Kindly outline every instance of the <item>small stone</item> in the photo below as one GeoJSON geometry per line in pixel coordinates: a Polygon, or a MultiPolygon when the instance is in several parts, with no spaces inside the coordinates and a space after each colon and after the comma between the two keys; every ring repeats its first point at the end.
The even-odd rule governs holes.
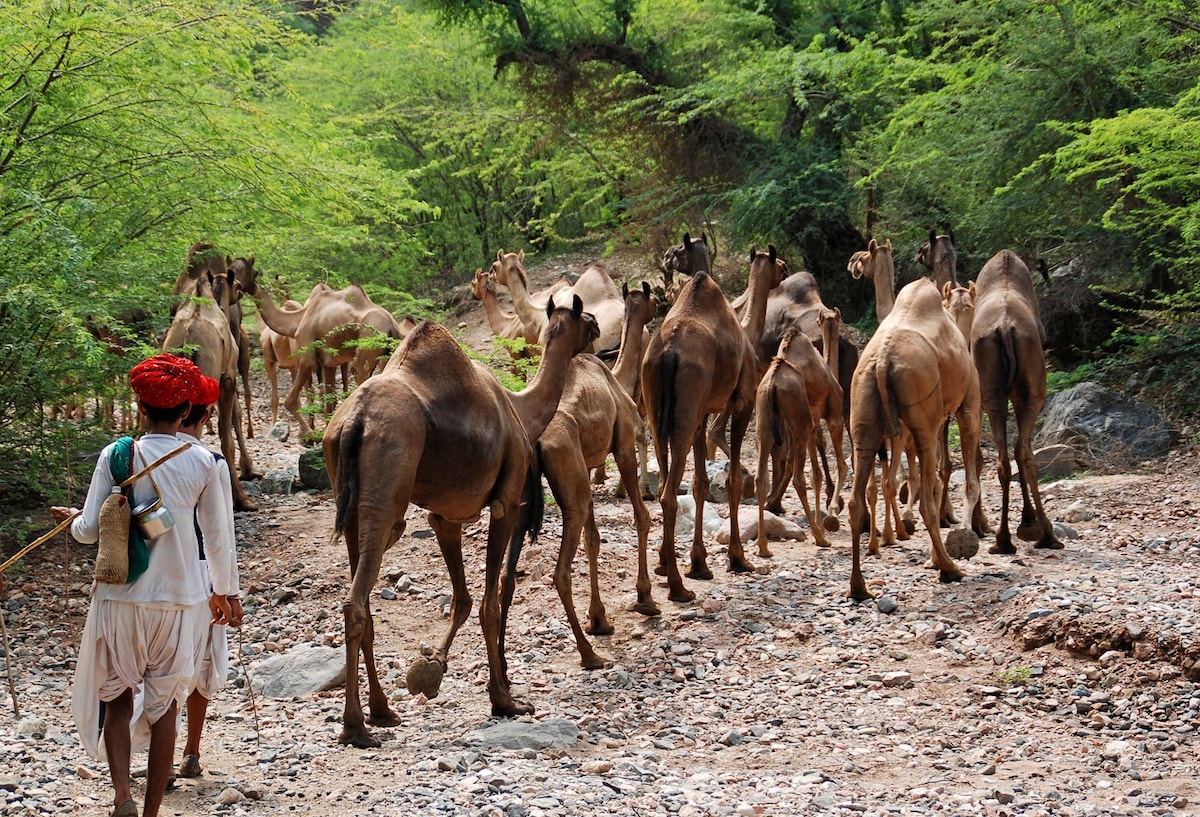
{"type": "Polygon", "coordinates": [[[240,802],[243,798],[242,793],[237,789],[232,787],[228,787],[221,792],[215,801],[223,805],[232,805],[240,802]]]}
{"type": "Polygon", "coordinates": [[[900,606],[894,597],[884,595],[879,597],[876,601],[877,610],[881,613],[886,614],[890,614],[896,612],[900,606]]]}
{"type": "Polygon", "coordinates": [[[588,774],[604,774],[610,771],[613,766],[613,762],[606,760],[592,760],[584,762],[581,766],[581,770],[588,774]]]}
{"type": "Polygon", "coordinates": [[[41,739],[45,737],[47,729],[47,724],[42,718],[35,716],[27,716],[18,723],[16,731],[18,735],[41,739]]]}

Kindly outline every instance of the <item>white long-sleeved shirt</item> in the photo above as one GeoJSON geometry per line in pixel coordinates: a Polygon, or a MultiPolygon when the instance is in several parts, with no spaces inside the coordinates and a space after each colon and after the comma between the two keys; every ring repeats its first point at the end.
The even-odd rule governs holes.
{"type": "MultiPolygon", "coordinates": [[[[230,561],[230,585],[233,589],[229,594],[240,595],[240,581],[238,563],[236,555],[236,539],[233,510],[231,485],[228,466],[223,459],[218,459],[196,436],[180,431],[176,435],[179,440],[191,443],[209,454],[218,465],[217,471],[221,494],[224,500],[223,504],[227,523],[223,526],[232,552],[234,556],[230,561]]],[[[205,554],[207,557],[207,547],[208,537],[205,533],[205,554]]],[[[206,570],[210,570],[205,559],[206,570]]]]}
{"type": "MultiPolygon", "coordinates": [[[[150,557],[148,569],[133,582],[123,584],[97,583],[96,600],[109,599],[123,602],[191,606],[201,603],[208,597],[210,578],[213,592],[224,595],[236,594],[237,588],[230,581],[236,558],[226,519],[225,504],[230,496],[228,484],[221,490],[220,473],[228,470],[204,449],[194,446],[155,469],[152,473],[174,524],[167,532],[149,544],[150,557]],[[209,570],[207,575],[198,556],[198,544],[193,523],[193,508],[205,539],[209,570]]],[[[116,483],[107,465],[112,443],[100,453],[81,515],[72,522],[71,533],[80,543],[94,543],[99,539],[99,508],[116,483]]],[[[150,433],[136,439],[133,472],[137,471],[185,443],[174,435],[150,433]]],[[[133,502],[136,506],[153,498],[154,490],[147,476],[133,484],[133,502]]]]}

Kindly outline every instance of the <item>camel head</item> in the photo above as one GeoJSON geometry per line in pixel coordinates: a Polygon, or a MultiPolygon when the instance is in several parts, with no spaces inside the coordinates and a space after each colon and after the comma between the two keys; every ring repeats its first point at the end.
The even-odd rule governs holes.
{"type": "Polygon", "coordinates": [[[497,257],[489,269],[489,273],[496,283],[511,288],[510,281],[516,280],[527,289],[527,276],[523,266],[524,251],[505,253],[502,249],[497,251],[497,257]]]}
{"type": "Polygon", "coordinates": [[[257,294],[257,279],[260,271],[255,267],[255,255],[247,257],[238,257],[228,261],[227,268],[232,273],[241,292],[253,296],[257,294]]]}
{"type": "Polygon", "coordinates": [[[774,289],[789,275],[789,269],[785,261],[778,257],[777,248],[769,243],[767,253],[761,253],[751,247],[749,259],[752,271],[755,263],[761,259],[765,259],[774,268],[765,280],[769,285],[768,289],[774,289]]]}
{"type": "Polygon", "coordinates": [[[486,295],[490,294],[495,296],[496,290],[494,277],[489,270],[486,274],[481,268],[476,268],[471,285],[471,292],[474,297],[479,300],[484,300],[486,295]]]}
{"type": "Polygon", "coordinates": [[[553,297],[548,301],[546,307],[547,322],[539,340],[543,347],[547,346],[552,338],[568,330],[566,326],[582,324],[583,330],[580,334],[580,340],[572,351],[573,355],[585,351],[600,335],[599,323],[591,313],[584,312],[582,299],[577,295],[572,294],[570,304],[560,306],[555,304],[553,297]]]}
{"type": "Polygon", "coordinates": [[[674,283],[673,279],[676,274],[689,277],[700,271],[711,272],[711,263],[707,239],[703,232],[699,239],[695,240],[685,232],[681,243],[668,248],[664,254],[661,266],[664,274],[664,280],[669,291],[674,283]]]}
{"type": "Polygon", "coordinates": [[[942,295],[943,307],[953,320],[965,339],[970,342],[975,309],[975,282],[971,281],[969,287],[955,286],[952,282],[948,282],[943,286],[942,295]]]}
{"type": "Polygon", "coordinates": [[[935,282],[940,288],[948,281],[957,284],[956,277],[956,254],[954,246],[954,240],[952,232],[940,235],[935,230],[931,230],[927,241],[922,244],[914,261],[924,266],[933,272],[935,282]]]}

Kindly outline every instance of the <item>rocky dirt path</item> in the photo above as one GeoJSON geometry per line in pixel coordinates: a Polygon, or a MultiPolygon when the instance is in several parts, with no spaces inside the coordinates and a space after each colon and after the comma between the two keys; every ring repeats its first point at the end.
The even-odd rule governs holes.
{"type": "MultiPolygon", "coordinates": [[[[663,585],[654,587],[663,615],[649,620],[633,612],[636,540],[628,504],[611,497],[612,481],[596,496],[603,538],[601,587],[617,632],[592,640],[612,666],[583,671],[550,578],[557,549],[558,510],[550,504],[542,540],[526,549],[508,632],[508,657],[516,694],[538,707],[506,745],[497,743],[486,692],[486,663],[476,616],[460,631],[440,696],[429,701],[407,695],[403,676],[410,660],[445,628],[449,583],[421,512],[410,511],[409,532],[389,554],[374,598],[380,668],[402,726],[376,730],[383,747],[365,751],[338,746],[343,695],[339,689],[287,701],[247,695],[244,672],[267,657],[309,644],[340,647],[347,571],[344,545],[330,542],[331,501],[325,492],[259,497],[261,511],[237,517],[248,624],[236,645],[235,682],[212,704],[204,739],[204,775],[169,792],[163,813],[179,815],[569,815],[1113,815],[1197,813],[1198,773],[1200,591],[1196,582],[1200,532],[1196,505],[1200,451],[1187,449],[1119,475],[1093,475],[1046,485],[1048,513],[1078,532],[1062,552],[1032,551],[1024,544],[1017,558],[979,555],[964,564],[966,581],[943,586],[923,567],[929,539],[922,533],[864,566],[882,598],[862,605],[848,600],[849,538],[843,527],[827,550],[805,541],[779,541],[757,574],[736,576],[723,571],[725,550],[710,539],[714,581],[688,583],[698,594],[695,604],[670,604],[663,585]]],[[[3,603],[22,718],[0,718],[0,815],[108,813],[107,770],[81,753],[69,715],[70,684],[91,566],[89,549],[72,546],[68,565],[60,543],[36,553],[5,587],[3,603]]],[[[253,443],[259,469],[293,463],[301,447],[260,437],[253,443]]],[[[479,593],[487,516],[467,535],[468,576],[479,593]]],[[[586,609],[585,565],[577,562],[577,608],[586,609]]],[[[991,477],[984,485],[992,520],[999,494],[991,477]]],[[[658,503],[652,503],[652,545],[660,541],[658,503]]],[[[459,323],[483,319],[465,311],[459,323]]]]}

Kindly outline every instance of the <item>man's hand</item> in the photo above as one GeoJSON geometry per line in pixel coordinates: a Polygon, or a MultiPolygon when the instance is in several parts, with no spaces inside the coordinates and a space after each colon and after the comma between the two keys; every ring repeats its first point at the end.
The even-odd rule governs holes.
{"type": "MultiPolygon", "coordinates": [[[[221,594],[212,593],[209,598],[209,606],[212,617],[209,624],[230,624],[235,617],[233,613],[231,605],[227,597],[221,594]]],[[[237,619],[240,626],[240,615],[237,619]]]]}
{"type": "Polygon", "coordinates": [[[230,625],[234,627],[241,627],[244,616],[244,611],[239,597],[235,596],[227,597],[230,604],[231,614],[230,625]]]}
{"type": "Polygon", "coordinates": [[[79,514],[78,509],[59,506],[52,506],[49,511],[54,522],[62,522],[74,514],[79,514]]]}

